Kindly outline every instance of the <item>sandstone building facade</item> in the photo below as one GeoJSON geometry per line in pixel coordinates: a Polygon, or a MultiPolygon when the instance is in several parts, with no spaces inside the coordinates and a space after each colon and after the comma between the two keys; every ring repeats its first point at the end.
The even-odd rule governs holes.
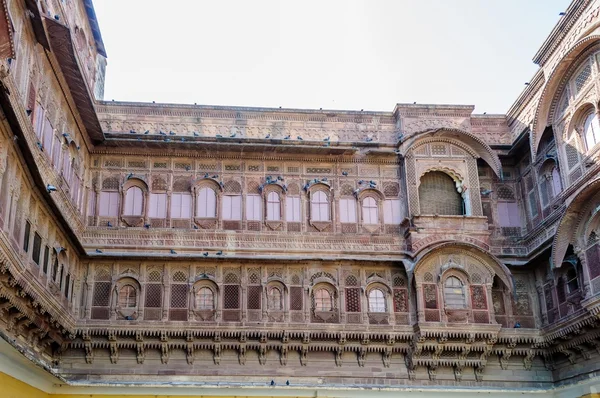
{"type": "Polygon", "coordinates": [[[580,396],[597,391],[600,351],[600,0],[574,0],[533,59],[540,68],[506,115],[473,115],[473,106],[397,104],[391,112],[337,111],[108,102],[102,99],[106,55],[91,0],[2,0],[0,23],[0,325],[3,384],[26,389],[7,374],[36,386],[12,367],[41,373],[39,394],[120,393],[123,387],[154,395],[169,395],[176,384],[192,394],[296,396],[335,396],[448,393],[513,395],[580,396]]]}

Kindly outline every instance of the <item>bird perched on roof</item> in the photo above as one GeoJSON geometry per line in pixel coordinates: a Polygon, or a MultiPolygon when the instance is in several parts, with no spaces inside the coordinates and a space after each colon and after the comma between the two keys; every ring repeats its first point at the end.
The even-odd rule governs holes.
{"type": "Polygon", "coordinates": [[[342,171],[342,175],[344,176],[348,176],[348,172],[346,171],[342,171]]]}
{"type": "Polygon", "coordinates": [[[493,191],[488,189],[484,189],[480,191],[481,195],[486,196],[487,196],[493,192],[493,191]]]}
{"type": "Polygon", "coordinates": [[[269,139],[271,136],[270,132],[269,135],[268,133],[265,137],[265,139],[269,139]]]}
{"type": "Polygon", "coordinates": [[[136,131],[132,129],[131,131],[130,129],[130,134],[136,134],[136,131]]]}
{"type": "Polygon", "coordinates": [[[146,135],[148,135],[150,133],[149,130],[147,130],[143,133],[146,135]]]}
{"type": "Polygon", "coordinates": [[[128,173],[126,177],[126,180],[128,180],[133,177],[134,174],[132,173],[128,173]]]}
{"type": "Polygon", "coordinates": [[[204,177],[202,178],[209,178],[209,173],[205,173],[204,177]]]}
{"type": "Polygon", "coordinates": [[[223,255],[223,251],[221,250],[215,253],[217,255],[223,255]]]}
{"type": "Polygon", "coordinates": [[[190,171],[191,167],[192,166],[186,165],[185,168],[186,171],[190,171]]]}
{"type": "Polygon", "coordinates": [[[95,252],[100,254],[104,252],[103,251],[99,249],[96,249],[95,252]]]}
{"type": "Polygon", "coordinates": [[[222,135],[218,134],[217,133],[216,138],[222,138],[222,135]]]}
{"type": "Polygon", "coordinates": [[[284,137],[285,140],[289,140],[291,136],[290,135],[286,135],[288,136],[284,137]]]}
{"type": "Polygon", "coordinates": [[[330,136],[326,137],[323,141],[327,142],[330,141],[330,137],[328,137],[330,136]]]}
{"type": "Polygon", "coordinates": [[[300,136],[297,136],[297,140],[302,140],[304,139],[300,136]]]}
{"type": "Polygon", "coordinates": [[[236,133],[235,132],[231,134],[230,137],[231,138],[235,138],[236,137],[236,133]]]}
{"type": "Polygon", "coordinates": [[[58,189],[55,186],[48,184],[46,188],[48,193],[50,193],[55,191],[58,189]]]}
{"type": "Polygon", "coordinates": [[[26,113],[28,117],[29,116],[31,115],[33,111],[30,109],[26,109],[26,113]]]}
{"type": "Polygon", "coordinates": [[[159,132],[160,135],[166,135],[166,133],[164,133],[161,129],[159,132]]]}
{"type": "Polygon", "coordinates": [[[213,179],[217,179],[218,177],[218,175],[212,175],[211,178],[213,179]]]}
{"type": "Polygon", "coordinates": [[[107,221],[107,227],[113,227],[112,223],[109,221],[107,221]]]}
{"type": "Polygon", "coordinates": [[[373,138],[372,137],[368,137],[364,140],[367,142],[372,142],[373,140],[373,138]]]}
{"type": "Polygon", "coordinates": [[[169,135],[176,135],[176,133],[172,131],[169,131],[169,135]]]}
{"type": "Polygon", "coordinates": [[[170,254],[177,254],[175,250],[174,249],[170,249],[170,254]]]}
{"type": "Polygon", "coordinates": [[[196,137],[200,136],[199,135],[197,132],[193,132],[193,136],[196,137]]]}
{"type": "Polygon", "coordinates": [[[198,228],[198,226],[197,225],[193,225],[193,229],[197,230],[198,228]]]}
{"type": "Polygon", "coordinates": [[[39,142],[36,143],[37,146],[40,150],[41,151],[45,150],[43,149],[43,145],[39,142]]]}
{"type": "Polygon", "coordinates": [[[206,257],[210,254],[208,252],[204,252],[203,255],[204,256],[206,257]]]}
{"type": "Polygon", "coordinates": [[[148,229],[152,226],[150,224],[144,224],[144,228],[148,229]]]}

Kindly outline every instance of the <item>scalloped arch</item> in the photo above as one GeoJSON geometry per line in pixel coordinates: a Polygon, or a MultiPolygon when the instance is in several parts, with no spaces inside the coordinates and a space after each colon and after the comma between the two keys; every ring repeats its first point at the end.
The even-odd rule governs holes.
{"type": "Polygon", "coordinates": [[[574,236],[582,218],[585,214],[586,207],[590,206],[589,201],[600,192],[600,177],[596,178],[585,186],[580,188],[575,194],[571,196],[572,199],[565,204],[567,208],[560,221],[554,236],[552,245],[551,264],[552,268],[560,268],[563,259],[567,251],[568,247],[574,240],[574,236]]]}
{"type": "Polygon", "coordinates": [[[498,177],[502,177],[502,168],[500,160],[497,154],[492,150],[490,146],[478,137],[471,133],[460,129],[448,128],[439,128],[441,129],[427,130],[415,133],[402,142],[399,149],[404,157],[408,151],[416,146],[423,139],[431,137],[453,139],[464,145],[458,145],[473,156],[482,158],[494,171],[498,177]]]}

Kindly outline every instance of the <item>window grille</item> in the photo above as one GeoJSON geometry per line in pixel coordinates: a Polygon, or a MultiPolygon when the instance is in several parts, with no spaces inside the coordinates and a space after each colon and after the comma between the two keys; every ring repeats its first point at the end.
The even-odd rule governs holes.
{"type": "Polygon", "coordinates": [[[45,274],[47,274],[49,261],[50,250],[48,246],[45,246],[44,253],[43,272],[45,274]]]}
{"type": "Polygon", "coordinates": [[[224,295],[223,300],[223,309],[239,309],[240,305],[239,294],[239,285],[224,285],[223,294],[224,295]]]}
{"type": "Polygon", "coordinates": [[[167,189],[167,182],[165,178],[156,176],[158,177],[153,177],[151,189],[154,191],[166,191],[167,189]]]}
{"type": "Polygon", "coordinates": [[[250,310],[257,310],[261,309],[261,305],[262,287],[260,286],[248,286],[247,291],[248,291],[247,308],[250,310]]]}
{"type": "Polygon", "coordinates": [[[355,275],[349,275],[346,279],[346,286],[359,286],[359,285],[358,281],[355,275]]]}
{"type": "Polygon", "coordinates": [[[463,204],[461,195],[457,191],[455,183],[451,177],[441,172],[427,172],[421,179],[419,187],[419,198],[422,214],[435,215],[433,214],[444,215],[463,215],[463,204]]]}
{"type": "Polygon", "coordinates": [[[91,319],[108,319],[109,315],[108,307],[110,299],[111,282],[94,282],[94,291],[93,295],[92,304],[91,319]]]}
{"type": "Polygon", "coordinates": [[[409,311],[408,302],[408,293],[407,289],[394,289],[394,311],[397,312],[407,312],[409,311]]]}
{"type": "Polygon", "coordinates": [[[361,312],[360,297],[360,288],[346,288],[346,312],[361,312]]]}
{"type": "Polygon", "coordinates": [[[575,83],[576,93],[579,93],[584,86],[590,81],[591,77],[591,69],[590,65],[586,65],[578,74],[575,79],[575,83]]]}
{"type": "Polygon", "coordinates": [[[162,308],[162,293],[163,289],[162,285],[155,283],[151,283],[146,285],[145,307],[150,308],[162,308]]]}
{"type": "Polygon", "coordinates": [[[172,279],[174,283],[175,282],[186,282],[187,280],[187,276],[184,272],[180,271],[176,271],[173,275],[172,279]]]}
{"type": "Polygon", "coordinates": [[[290,288],[290,310],[297,311],[301,311],[303,308],[303,287],[293,286],[291,287],[290,288]]]}
{"type": "Polygon", "coordinates": [[[471,303],[473,310],[487,310],[487,302],[486,291],[483,286],[479,285],[472,285],[471,288],[471,303]]]}
{"type": "Polygon", "coordinates": [[[383,192],[386,197],[398,197],[400,188],[398,183],[388,183],[384,186],[384,190],[383,192]]]}
{"type": "Polygon", "coordinates": [[[406,286],[406,282],[405,278],[400,275],[394,275],[393,280],[393,286],[396,287],[404,287],[406,286]]]}
{"type": "Polygon", "coordinates": [[[433,284],[424,284],[423,287],[423,291],[425,307],[427,309],[436,309],[438,308],[437,301],[437,289],[435,285],[433,284]]]}

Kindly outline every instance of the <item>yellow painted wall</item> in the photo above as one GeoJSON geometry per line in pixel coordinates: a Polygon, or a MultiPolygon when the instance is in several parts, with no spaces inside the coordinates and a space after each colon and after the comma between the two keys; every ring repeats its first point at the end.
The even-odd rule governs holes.
{"type": "Polygon", "coordinates": [[[47,398],[50,396],[48,394],[14,378],[10,376],[0,372],[0,395],[4,398],[47,398]]]}
{"type": "MultiPolygon", "coordinates": [[[[78,394],[74,395],[66,394],[48,394],[4,373],[0,372],[0,397],[3,398],[122,398],[126,397],[145,398],[156,398],[156,395],[116,395],[78,394]]],[[[160,396],[160,398],[212,398],[208,396],[191,395],[181,396],[168,396],[160,396]]],[[[228,398],[226,397],[211,397],[214,398],[228,398]]],[[[244,398],[242,397],[235,397],[238,398],[244,398]]],[[[259,397],[252,397],[255,398],[261,398],[259,397]]]]}

